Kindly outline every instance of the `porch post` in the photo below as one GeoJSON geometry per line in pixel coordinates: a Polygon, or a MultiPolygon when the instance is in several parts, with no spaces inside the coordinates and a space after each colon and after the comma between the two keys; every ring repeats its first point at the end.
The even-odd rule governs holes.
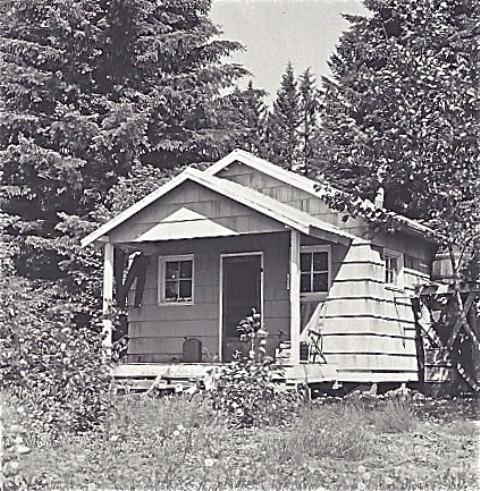
{"type": "Polygon", "coordinates": [[[290,336],[291,346],[290,363],[295,364],[300,363],[300,325],[301,321],[300,298],[300,232],[296,230],[291,230],[290,235],[290,280],[289,284],[290,288],[290,336]]]}
{"type": "Polygon", "coordinates": [[[104,260],[103,283],[103,310],[104,318],[103,322],[102,355],[102,361],[109,361],[111,356],[112,340],[112,321],[108,318],[107,318],[113,298],[114,263],[114,245],[108,242],[105,242],[104,247],[104,260]]]}

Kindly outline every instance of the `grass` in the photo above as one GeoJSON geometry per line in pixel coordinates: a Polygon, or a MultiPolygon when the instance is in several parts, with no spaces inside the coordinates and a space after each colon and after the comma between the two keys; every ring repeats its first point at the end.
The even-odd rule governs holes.
{"type": "MultiPolygon", "coordinates": [[[[159,489],[327,489],[331,490],[360,489],[444,489],[453,490],[478,489],[479,425],[467,418],[453,415],[444,423],[417,415],[410,405],[397,402],[390,402],[374,408],[343,402],[324,404],[315,401],[303,409],[298,417],[284,427],[253,429],[234,429],[217,413],[199,398],[152,399],[142,396],[127,395],[117,399],[115,412],[101,431],[78,436],[65,435],[54,441],[45,434],[23,434],[22,444],[31,450],[17,456],[19,483],[27,490],[44,489],[107,489],[128,490],[159,489]]],[[[3,420],[20,423],[22,416],[9,401],[3,401],[3,420]]],[[[7,428],[5,438],[11,438],[7,428]]]]}

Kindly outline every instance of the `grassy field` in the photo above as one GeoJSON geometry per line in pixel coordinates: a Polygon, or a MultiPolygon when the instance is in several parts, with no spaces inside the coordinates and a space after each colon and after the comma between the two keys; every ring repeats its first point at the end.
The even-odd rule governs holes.
{"type": "MultiPolygon", "coordinates": [[[[116,401],[117,410],[102,431],[78,436],[64,435],[53,441],[47,434],[25,434],[19,439],[25,447],[11,464],[23,481],[25,489],[115,489],[119,490],[166,489],[320,489],[338,490],[353,489],[478,489],[479,426],[473,421],[475,414],[468,416],[451,404],[430,411],[395,402],[384,403],[380,407],[368,408],[359,403],[343,402],[330,403],[317,399],[303,408],[289,424],[279,428],[235,429],[199,398],[188,399],[184,397],[153,399],[142,396],[126,395],[116,401]]],[[[2,420],[18,418],[18,413],[4,400],[2,420]]]]}

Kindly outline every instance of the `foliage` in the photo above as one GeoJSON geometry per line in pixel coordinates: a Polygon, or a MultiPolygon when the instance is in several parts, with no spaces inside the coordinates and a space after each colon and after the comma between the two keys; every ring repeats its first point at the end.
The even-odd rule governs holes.
{"type": "Polygon", "coordinates": [[[302,119],[297,83],[292,65],[290,62],[282,76],[280,87],[277,93],[277,96],[267,122],[265,142],[266,144],[265,157],[272,162],[282,167],[289,169],[296,168],[301,162],[300,151],[299,130],[302,119]]]}
{"type": "MultiPolygon", "coordinates": [[[[443,249],[448,252],[454,275],[455,294],[452,308],[465,330],[469,331],[461,294],[462,282],[479,283],[480,245],[480,155],[477,144],[480,136],[478,78],[478,55],[475,45],[479,37],[479,11],[474,0],[388,0],[365,0],[369,16],[347,16],[351,28],[341,36],[337,51],[329,61],[334,80],[324,79],[321,140],[323,160],[318,164],[318,173],[343,189],[349,191],[349,195],[333,191],[327,194],[327,201],[337,209],[352,215],[359,214],[390,228],[391,222],[381,204],[366,206],[363,198],[374,199],[378,192],[385,195],[385,208],[425,222],[433,229],[443,249]]],[[[480,339],[474,339],[474,345],[479,346],[480,339]]]]}
{"type": "Polygon", "coordinates": [[[319,157],[319,113],[320,109],[319,98],[319,93],[317,88],[315,79],[308,67],[299,78],[299,97],[302,120],[300,127],[299,136],[301,143],[301,170],[305,173],[309,173],[315,166],[316,162],[319,157]]]}
{"type": "Polygon", "coordinates": [[[253,88],[253,81],[249,81],[247,88],[243,90],[236,88],[233,93],[225,97],[225,108],[223,112],[226,122],[236,122],[237,131],[232,136],[230,143],[231,149],[238,148],[260,155],[264,153],[263,144],[267,108],[263,100],[266,94],[264,90],[253,88]]]}
{"type": "Polygon", "coordinates": [[[187,1],[117,0],[113,1],[5,0],[0,3],[0,205],[13,219],[6,230],[16,241],[15,262],[17,273],[28,278],[57,281],[65,296],[77,295],[77,300],[93,301],[88,295],[78,295],[87,288],[86,282],[100,269],[96,254],[78,249],[78,239],[92,228],[92,218],[103,220],[98,208],[113,185],[133,171],[138,174],[143,163],[165,168],[213,157],[226,148],[231,132],[226,121],[218,122],[223,90],[228,89],[237,78],[247,73],[241,66],[222,62],[223,57],[242,47],[237,43],[219,39],[220,31],[209,20],[210,0],[187,1]]]}
{"type": "MultiPolygon", "coordinates": [[[[478,10],[471,0],[459,0],[408,2],[393,0],[386,2],[371,0],[364,2],[370,12],[368,17],[347,17],[352,26],[341,38],[336,54],[332,56],[330,64],[335,80],[324,80],[322,119],[323,160],[319,170],[333,182],[356,196],[374,198],[380,186],[385,190],[385,208],[428,221],[449,248],[457,247],[470,260],[471,252],[478,250],[479,223],[480,157],[478,150],[479,125],[477,115],[479,103],[476,78],[477,60],[472,42],[477,38],[478,10]]],[[[346,209],[346,198],[337,198],[336,207],[346,209]]],[[[463,264],[454,263],[455,271],[459,272],[463,264]]]]}
{"type": "Polygon", "coordinates": [[[253,309],[252,314],[241,320],[237,328],[241,332],[240,339],[246,342],[249,354],[237,353],[237,359],[232,363],[221,367],[217,385],[212,392],[213,407],[220,411],[224,411],[232,422],[236,425],[242,427],[278,424],[282,424],[291,420],[297,410],[299,401],[297,394],[290,392],[282,392],[275,378],[282,378],[282,367],[274,366],[271,357],[266,356],[265,344],[268,332],[263,329],[260,321],[261,315],[253,309]]]}
{"type": "Polygon", "coordinates": [[[109,407],[109,372],[107,367],[101,364],[101,319],[97,317],[91,322],[83,322],[75,317],[77,307],[68,303],[59,293],[56,282],[39,284],[14,275],[12,262],[9,256],[9,242],[5,241],[0,267],[0,368],[2,375],[0,382],[1,391],[8,391],[22,400],[22,406],[33,428],[47,429],[53,433],[65,431],[83,431],[95,427],[107,414],[109,407]]]}

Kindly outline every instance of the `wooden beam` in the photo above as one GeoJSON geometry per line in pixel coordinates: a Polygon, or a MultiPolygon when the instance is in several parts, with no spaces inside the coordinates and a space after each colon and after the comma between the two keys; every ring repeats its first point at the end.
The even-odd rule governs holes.
{"type": "Polygon", "coordinates": [[[290,338],[291,344],[290,359],[290,363],[295,364],[300,363],[300,331],[301,317],[300,294],[300,233],[296,230],[290,230],[290,279],[289,283],[290,293],[290,338]]]}
{"type": "Polygon", "coordinates": [[[104,260],[103,283],[103,312],[104,316],[103,325],[103,336],[102,340],[103,356],[103,361],[105,362],[110,361],[112,344],[112,321],[108,318],[113,299],[114,267],[114,245],[108,242],[104,246],[104,260]]]}
{"type": "MultiPolygon", "coordinates": [[[[462,326],[464,327],[471,337],[473,342],[478,346],[479,342],[475,332],[474,333],[467,321],[465,324],[459,311],[459,316],[457,319],[446,343],[448,348],[452,348],[455,341],[462,326]]],[[[464,305],[464,309],[465,317],[466,318],[473,304],[475,296],[475,292],[470,292],[470,293],[464,305]]]]}

